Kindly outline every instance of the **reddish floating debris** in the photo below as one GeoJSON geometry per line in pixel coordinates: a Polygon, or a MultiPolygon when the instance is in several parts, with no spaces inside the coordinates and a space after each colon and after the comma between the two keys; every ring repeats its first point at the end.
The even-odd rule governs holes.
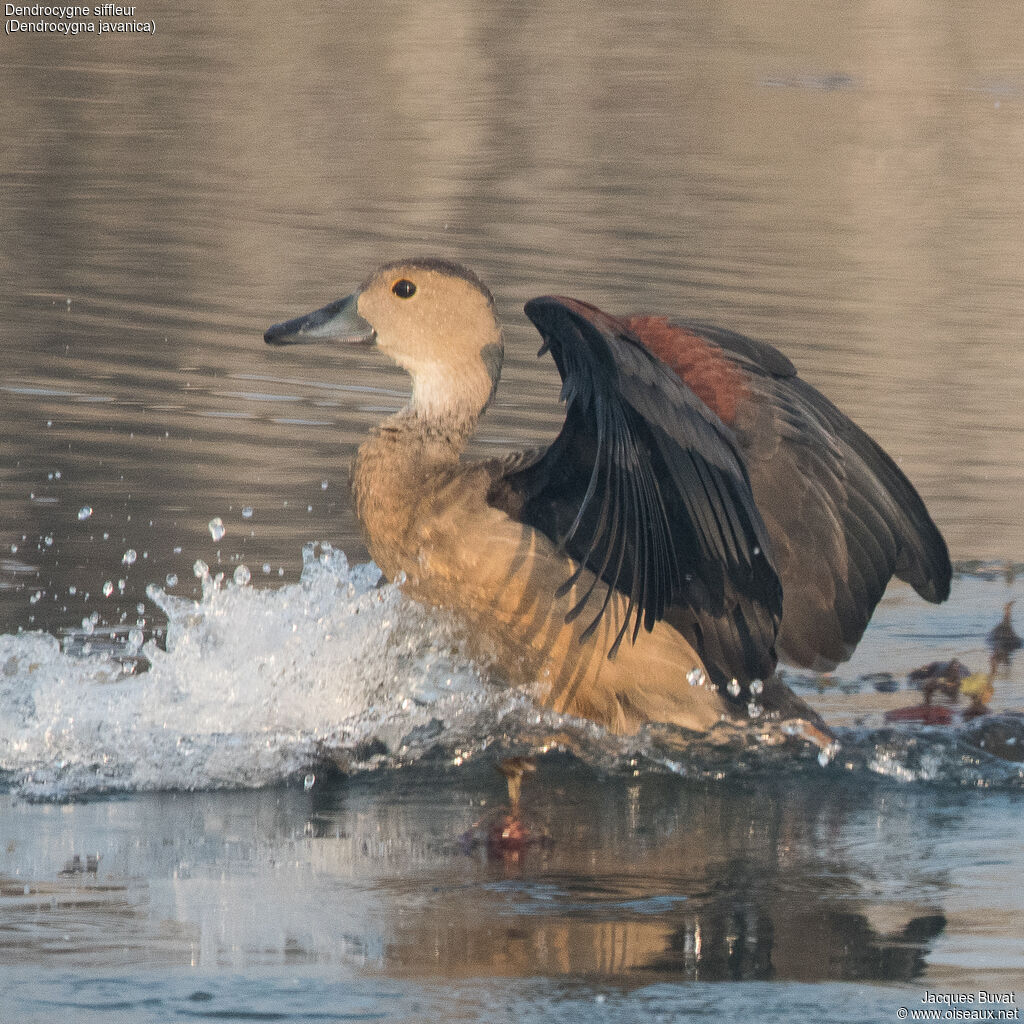
{"type": "Polygon", "coordinates": [[[516,756],[504,759],[495,766],[497,771],[506,778],[509,798],[509,809],[498,812],[490,822],[478,822],[461,837],[461,845],[467,853],[484,845],[489,859],[518,862],[531,847],[549,848],[554,844],[546,830],[535,831],[526,824],[520,812],[521,790],[523,775],[536,771],[536,763],[533,757],[516,756]]]}
{"type": "Polygon", "coordinates": [[[488,856],[494,858],[517,857],[538,841],[518,815],[507,814],[492,822],[488,830],[486,843],[488,856]]]}
{"type": "Polygon", "coordinates": [[[886,712],[884,717],[887,722],[914,722],[927,725],[950,725],[953,719],[953,715],[950,709],[944,706],[925,703],[918,705],[895,709],[886,712]]]}
{"type": "Polygon", "coordinates": [[[931,704],[933,697],[937,694],[944,696],[952,703],[956,703],[962,695],[968,699],[968,706],[962,713],[962,719],[966,722],[990,713],[989,704],[994,694],[994,680],[999,662],[998,654],[992,653],[988,672],[971,673],[962,663],[955,659],[948,662],[935,662],[909,673],[909,678],[919,682],[924,698],[924,703],[917,706],[895,709],[884,714],[886,721],[906,721],[932,725],[949,725],[952,721],[953,716],[949,707],[931,704]]]}
{"type": "Polygon", "coordinates": [[[460,837],[460,846],[464,853],[469,854],[484,848],[489,859],[518,864],[530,850],[549,850],[555,842],[544,828],[531,828],[520,815],[502,809],[490,820],[478,821],[460,837]]]}

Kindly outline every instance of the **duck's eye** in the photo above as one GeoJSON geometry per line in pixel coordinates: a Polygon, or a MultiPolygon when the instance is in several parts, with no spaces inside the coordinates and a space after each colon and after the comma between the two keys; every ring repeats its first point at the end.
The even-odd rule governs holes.
{"type": "Polygon", "coordinates": [[[408,279],[403,278],[398,280],[393,284],[391,289],[394,294],[399,297],[405,299],[411,298],[416,293],[416,285],[408,279]]]}

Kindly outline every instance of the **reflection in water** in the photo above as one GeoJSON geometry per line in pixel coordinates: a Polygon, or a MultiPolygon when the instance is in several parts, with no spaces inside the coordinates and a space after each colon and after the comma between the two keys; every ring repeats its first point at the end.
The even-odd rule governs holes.
{"type": "MultiPolygon", "coordinates": [[[[458,772],[421,766],[416,773],[332,784],[321,779],[307,796],[299,790],[135,798],[130,804],[18,805],[4,811],[11,824],[0,893],[3,958],[23,964],[43,963],[57,951],[66,964],[234,966],[333,962],[352,970],[406,977],[553,976],[604,978],[635,986],[662,980],[910,980],[925,972],[927,954],[945,927],[942,905],[915,894],[945,880],[946,866],[925,834],[931,797],[839,784],[762,782],[732,786],[654,777],[609,779],[562,758],[545,758],[523,797],[527,815],[553,839],[517,862],[468,855],[458,838],[475,819],[495,814],[504,788],[487,763],[458,772]],[[97,875],[60,875],[61,867],[74,852],[102,854],[97,875]],[[908,826],[897,835],[878,819],[895,801],[908,826]]],[[[954,800],[943,825],[948,845],[971,818],[954,800]]]]}
{"type": "Polygon", "coordinates": [[[911,902],[887,907],[884,927],[873,921],[874,908],[863,890],[864,865],[847,862],[824,837],[859,831],[868,807],[841,790],[826,794],[769,785],[737,791],[649,779],[634,783],[599,780],[605,791],[600,810],[593,806],[595,777],[556,762],[541,769],[558,784],[537,781],[533,814],[550,832],[554,844],[526,855],[522,861],[490,862],[475,879],[454,884],[436,879],[435,897],[406,904],[405,882],[384,883],[397,909],[384,944],[384,970],[401,974],[450,976],[566,974],[615,978],[636,985],[662,980],[909,980],[922,973],[928,948],[946,924],[940,909],[911,902]]]}

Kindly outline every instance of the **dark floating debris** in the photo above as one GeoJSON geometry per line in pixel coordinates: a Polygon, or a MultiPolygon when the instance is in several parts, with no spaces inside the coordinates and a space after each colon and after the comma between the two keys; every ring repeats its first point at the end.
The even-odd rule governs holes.
{"type": "Polygon", "coordinates": [[[989,633],[987,639],[995,657],[1001,665],[1008,663],[1010,655],[1021,647],[1024,642],[1014,630],[1012,620],[1012,608],[1015,602],[1011,600],[1005,604],[1003,618],[989,633]]]}
{"type": "Polygon", "coordinates": [[[103,856],[99,854],[87,854],[84,859],[81,855],[75,854],[72,858],[65,862],[64,867],[60,870],[59,874],[63,876],[82,874],[86,873],[93,874],[97,874],[99,862],[103,856]]]}
{"type": "Polygon", "coordinates": [[[868,673],[862,677],[862,682],[871,684],[877,692],[884,693],[889,693],[896,692],[899,688],[899,682],[897,678],[890,673],[882,671],[878,672],[868,673]]]}
{"type": "Polygon", "coordinates": [[[926,704],[930,704],[934,696],[943,696],[953,704],[958,700],[962,682],[970,675],[970,669],[956,658],[946,661],[936,661],[911,671],[907,678],[911,686],[921,690],[926,704]]]}
{"type": "Polygon", "coordinates": [[[953,720],[952,711],[947,707],[933,703],[938,696],[951,704],[957,704],[962,696],[967,699],[967,706],[961,713],[962,721],[968,722],[991,713],[989,705],[994,694],[994,680],[999,666],[1008,664],[1012,653],[1020,648],[1024,642],[1014,629],[1011,616],[1014,600],[1005,603],[1002,620],[988,633],[987,639],[991,652],[988,672],[972,673],[969,668],[957,659],[932,662],[908,673],[908,683],[922,691],[923,704],[891,710],[884,715],[887,722],[917,722],[930,725],[950,725],[953,720]]]}
{"type": "Polygon", "coordinates": [[[1000,659],[993,652],[988,672],[971,673],[967,666],[957,659],[944,662],[934,662],[908,673],[908,681],[921,690],[924,700],[922,704],[890,710],[884,715],[886,722],[915,722],[928,725],[950,725],[953,721],[953,713],[949,706],[932,703],[936,697],[942,697],[950,704],[957,704],[961,696],[966,697],[969,703],[962,713],[962,719],[966,722],[990,712],[989,704],[994,693],[994,680],[1000,659]]]}

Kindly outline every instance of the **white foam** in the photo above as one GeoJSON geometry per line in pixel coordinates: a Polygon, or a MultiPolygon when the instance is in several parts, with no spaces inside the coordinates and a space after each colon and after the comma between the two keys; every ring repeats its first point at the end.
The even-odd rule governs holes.
{"type": "Polygon", "coordinates": [[[305,567],[299,584],[261,590],[206,577],[201,601],[182,600],[151,585],[149,595],[168,615],[166,651],[149,640],[140,653],[151,662],[149,670],[133,673],[109,653],[79,656],[63,651],[55,638],[39,633],[0,637],[0,768],[13,774],[12,783],[25,795],[59,798],[103,790],[261,786],[290,777],[314,763],[325,749],[358,761],[360,750],[386,751],[390,763],[414,758],[441,739],[448,746],[488,735],[507,713],[529,704],[524,696],[489,682],[462,651],[456,624],[406,599],[395,584],[378,585],[379,573],[373,564],[350,568],[340,551],[309,545],[304,552],[305,567]]]}

